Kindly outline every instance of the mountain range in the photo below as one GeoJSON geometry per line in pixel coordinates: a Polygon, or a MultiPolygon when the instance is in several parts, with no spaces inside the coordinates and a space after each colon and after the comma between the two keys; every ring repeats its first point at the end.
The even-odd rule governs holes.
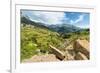
{"type": "Polygon", "coordinates": [[[73,25],[67,24],[68,23],[64,24],[54,24],[56,25],[52,24],[50,25],[38,22],[33,21],[26,17],[21,17],[21,23],[24,24],[31,25],[42,28],[45,28],[55,32],[62,33],[66,33],[75,32],[79,31],[84,30],[84,29],[77,27],[73,25]]]}

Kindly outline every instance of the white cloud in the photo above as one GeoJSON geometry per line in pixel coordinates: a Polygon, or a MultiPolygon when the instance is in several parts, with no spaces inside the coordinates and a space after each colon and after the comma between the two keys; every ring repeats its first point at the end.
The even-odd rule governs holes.
{"type": "Polygon", "coordinates": [[[79,18],[74,22],[77,23],[83,20],[84,19],[84,15],[80,15],[79,18]]]}
{"type": "Polygon", "coordinates": [[[65,13],[63,12],[43,12],[37,11],[33,11],[32,14],[31,19],[38,22],[38,21],[43,23],[51,25],[49,24],[59,24],[63,23],[64,20],[67,20],[66,16],[65,18],[65,13]]]}
{"type": "Polygon", "coordinates": [[[89,28],[91,27],[87,24],[88,25],[79,25],[76,27],[85,28],[89,28]]]}
{"type": "Polygon", "coordinates": [[[70,20],[70,24],[73,24],[74,22],[74,20],[70,20]]]}
{"type": "Polygon", "coordinates": [[[84,17],[84,15],[81,15],[77,18],[79,19],[74,20],[70,20],[71,25],[72,24],[75,24],[79,22],[83,21],[84,17]]]}

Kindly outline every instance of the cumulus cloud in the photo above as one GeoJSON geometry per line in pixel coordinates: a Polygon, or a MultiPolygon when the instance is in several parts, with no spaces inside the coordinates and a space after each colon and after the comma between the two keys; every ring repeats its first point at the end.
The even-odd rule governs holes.
{"type": "Polygon", "coordinates": [[[63,22],[64,21],[68,19],[65,17],[65,13],[63,12],[44,12],[40,11],[42,12],[38,11],[33,11],[32,14],[31,18],[30,16],[31,20],[35,21],[40,22],[51,25],[52,24],[62,24],[63,22]]]}

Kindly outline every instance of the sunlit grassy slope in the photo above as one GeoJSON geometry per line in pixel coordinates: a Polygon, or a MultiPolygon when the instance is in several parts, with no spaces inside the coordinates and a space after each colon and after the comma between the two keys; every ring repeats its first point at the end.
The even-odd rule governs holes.
{"type": "Polygon", "coordinates": [[[65,44],[65,40],[68,40],[74,42],[74,40],[79,38],[81,39],[85,39],[89,41],[89,31],[86,30],[78,32],[61,34],[58,33],[50,30],[46,28],[43,28],[31,25],[27,25],[25,26],[21,26],[21,62],[24,58],[25,59],[32,57],[34,55],[42,54],[46,54],[49,53],[49,45],[52,45],[58,48],[63,45],[64,42],[65,44]]]}
{"type": "Polygon", "coordinates": [[[60,37],[58,33],[57,32],[53,32],[45,28],[44,29],[37,27],[33,27],[25,26],[23,27],[22,25],[21,30],[21,60],[27,58],[29,58],[34,55],[40,53],[42,54],[49,53],[49,44],[53,45],[57,47],[62,44],[64,39],[60,37]]]}

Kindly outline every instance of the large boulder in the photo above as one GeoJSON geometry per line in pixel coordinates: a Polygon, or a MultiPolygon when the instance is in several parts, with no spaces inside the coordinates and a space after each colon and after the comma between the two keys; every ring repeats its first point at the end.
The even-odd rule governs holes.
{"type": "Polygon", "coordinates": [[[53,54],[55,54],[57,58],[60,58],[58,59],[63,60],[65,58],[65,54],[59,50],[55,47],[51,45],[49,45],[53,54]]]}
{"type": "Polygon", "coordinates": [[[85,55],[80,52],[79,52],[75,55],[74,59],[77,60],[88,60],[88,59],[85,55]]]}
{"type": "Polygon", "coordinates": [[[90,52],[89,46],[89,42],[87,40],[83,40],[77,39],[79,40],[76,40],[73,46],[76,53],[80,52],[82,53],[89,59],[90,54],[89,56],[90,53],[89,50],[90,52]]]}

